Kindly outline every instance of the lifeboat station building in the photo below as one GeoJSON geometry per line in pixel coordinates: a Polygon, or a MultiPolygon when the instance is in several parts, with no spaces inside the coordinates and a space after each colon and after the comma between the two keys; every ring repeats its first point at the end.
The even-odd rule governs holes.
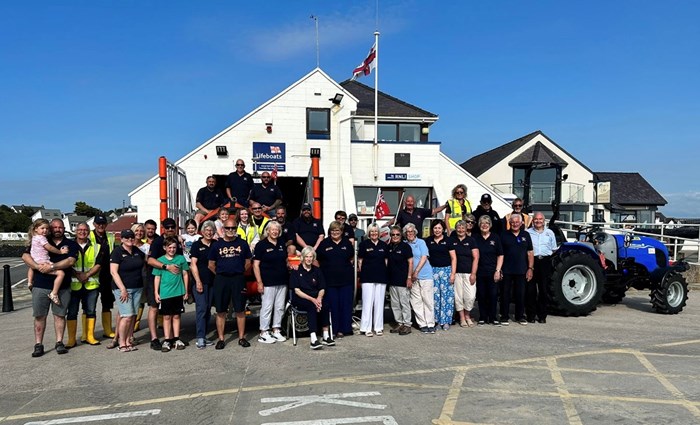
{"type": "MultiPolygon", "coordinates": [[[[247,171],[257,178],[261,172],[277,170],[277,185],[283,194],[290,221],[300,214],[301,203],[313,201],[310,181],[312,154],[319,157],[320,196],[314,212],[327,228],[337,210],[358,214],[361,228],[373,220],[378,191],[382,192],[390,210],[389,219],[397,212],[402,196],[414,195],[417,207],[429,208],[443,204],[450,198],[454,185],[463,184],[468,188],[467,198],[475,209],[482,194],[491,193],[494,210],[504,213],[512,208],[498,190],[482,182],[439,150],[441,143],[430,139],[431,126],[437,122],[439,116],[379,91],[378,96],[378,128],[375,142],[374,88],[351,80],[338,83],[320,69],[316,68],[227,128],[172,163],[180,173],[180,181],[168,181],[168,201],[177,196],[181,205],[193,210],[196,192],[205,185],[207,175],[215,175],[218,186],[223,190],[227,174],[233,172],[236,158],[245,160],[247,171]]],[[[155,175],[129,193],[131,204],[137,207],[140,220],[160,218],[160,177],[155,175]]]]}

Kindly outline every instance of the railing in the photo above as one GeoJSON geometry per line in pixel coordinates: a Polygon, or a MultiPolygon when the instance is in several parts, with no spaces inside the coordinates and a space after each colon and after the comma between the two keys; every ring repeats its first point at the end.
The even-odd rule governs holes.
{"type": "MultiPolygon", "coordinates": [[[[161,176],[165,174],[166,197],[167,207],[164,212],[161,207],[161,216],[166,215],[161,220],[167,217],[173,218],[177,223],[179,229],[184,229],[184,225],[186,220],[193,217],[194,206],[189,189],[185,171],[181,168],[168,161],[163,157],[160,158],[161,176]]],[[[161,202],[163,195],[161,192],[161,202]]]]}
{"type": "Polygon", "coordinates": [[[594,226],[598,228],[602,231],[608,231],[613,234],[618,234],[631,233],[636,236],[646,236],[654,238],[661,241],[668,248],[670,259],[673,261],[683,260],[694,265],[700,265],[700,239],[699,237],[700,225],[696,224],[675,224],[653,223],[611,223],[589,222],[575,222],[555,221],[565,233],[568,240],[572,241],[576,239],[576,235],[579,229],[594,226]],[[695,237],[687,237],[676,235],[675,233],[681,233],[694,233],[695,237]],[[644,232],[636,229],[640,227],[644,227],[644,232]],[[685,232],[679,230],[685,228],[685,232]]]}
{"type": "MultiPolygon", "coordinates": [[[[555,185],[548,183],[531,183],[530,188],[530,197],[529,204],[549,204],[555,199],[555,185]]],[[[565,182],[561,182],[561,203],[584,203],[584,185],[580,184],[565,182]]],[[[513,194],[521,198],[524,196],[524,187],[521,185],[514,185],[511,183],[492,184],[493,189],[500,194],[513,194]]]]}

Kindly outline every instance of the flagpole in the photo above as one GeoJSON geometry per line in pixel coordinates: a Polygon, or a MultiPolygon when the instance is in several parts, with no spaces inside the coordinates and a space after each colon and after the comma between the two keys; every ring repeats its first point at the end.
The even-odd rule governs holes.
{"type": "Polygon", "coordinates": [[[374,31],[375,41],[375,68],[374,101],[374,156],[373,160],[374,170],[374,176],[375,182],[378,178],[378,85],[379,51],[379,31],[374,31]]]}

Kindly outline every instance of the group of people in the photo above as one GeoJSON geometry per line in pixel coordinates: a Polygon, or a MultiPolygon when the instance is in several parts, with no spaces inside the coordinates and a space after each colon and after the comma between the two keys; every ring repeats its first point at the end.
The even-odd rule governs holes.
{"type": "Polygon", "coordinates": [[[49,308],[55,317],[56,352],[62,355],[77,344],[77,318],[82,303],[82,342],[92,345],[100,344],[95,332],[97,299],[101,299],[103,336],[111,339],[107,346],[126,353],[137,349],[133,335],[138,328],[147,303],[151,349],[165,352],[184,349],[189,343],[180,339],[181,316],[187,303],[195,302],[196,348],[226,347],[224,331],[228,312],[235,315],[239,347],[251,346],[246,337],[246,272],[252,271],[261,300],[259,343],[269,344],[286,341],[281,327],[287,298],[308,314],[312,350],[335,345],[335,340],[353,334],[356,271],[362,291],[361,333],[370,337],[384,334],[384,302],[388,286],[395,323],[389,331],[403,336],[412,333],[414,319],[423,334],[449,329],[455,321],[462,327],[509,324],[511,296],[515,302],[515,321],[522,324],[547,321],[547,280],[550,274],[551,256],[557,246],[554,234],[544,226],[544,215],[537,211],[532,218],[522,212],[523,200],[515,199],[512,211],[502,219],[491,207],[491,195],[485,194],[473,212],[464,185],[454,187],[451,200],[436,208],[418,208],[411,194],[389,224],[389,241],[382,241],[378,224],[373,223],[364,231],[357,227],[358,217],[338,210],[327,231],[312,214],[310,204],[303,204],[300,217],[289,223],[281,194],[265,172],[261,185],[254,185],[241,160],[236,161],[237,171],[230,174],[225,197],[215,186],[217,181],[210,176],[196,198],[199,219],[219,207],[218,218],[204,221],[187,220],[184,234],[177,235],[177,223],[170,217],[161,222],[162,235],[157,235],[153,219],[121,231],[121,243],[115,245],[114,236],[105,232],[106,217],[96,216],[94,231],[85,223],[78,224],[74,241],[65,237],[62,220],[38,221],[32,227],[31,243],[23,257],[29,267],[35,322],[34,358],[44,354],[43,339],[49,308]],[[423,221],[445,210],[445,219],[432,219],[428,238],[421,239],[423,221]],[[215,310],[216,342],[208,339],[212,306],[215,310]],[[110,325],[115,301],[118,308],[115,329],[110,325]],[[158,337],[158,319],[162,316],[163,340],[158,337]],[[479,306],[479,317],[472,316],[475,303],[479,306]],[[237,207],[233,211],[222,206],[229,202],[237,207]],[[68,341],[62,341],[67,327],[68,341]]]}

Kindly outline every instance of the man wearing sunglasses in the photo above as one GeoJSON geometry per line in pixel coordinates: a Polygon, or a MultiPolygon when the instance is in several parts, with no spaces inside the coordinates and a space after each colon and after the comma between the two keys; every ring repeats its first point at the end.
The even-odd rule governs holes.
{"type": "Polygon", "coordinates": [[[531,218],[528,214],[523,211],[524,203],[521,198],[516,198],[512,203],[513,211],[505,215],[502,222],[502,227],[505,231],[509,231],[511,229],[510,220],[511,215],[516,213],[522,215],[522,226],[524,230],[530,227],[532,222],[531,218]]]}
{"type": "MultiPolygon", "coordinates": [[[[156,260],[165,254],[164,242],[166,237],[173,237],[177,238],[177,225],[175,220],[171,218],[165,218],[161,224],[161,235],[156,238],[151,245],[149,253],[147,272],[147,278],[145,284],[145,290],[149,307],[148,316],[148,324],[151,336],[151,349],[158,351],[162,350],[162,345],[157,336],[157,327],[158,303],[155,298],[154,277],[152,273],[153,269],[159,269],[167,271],[176,275],[180,274],[180,268],[174,264],[165,264],[156,260]]],[[[176,254],[183,255],[182,245],[178,241],[176,254]]]]}
{"type": "Polygon", "coordinates": [[[251,175],[245,171],[245,162],[241,159],[237,159],[235,162],[235,171],[229,174],[226,180],[226,193],[231,202],[231,208],[234,208],[236,202],[244,207],[248,206],[247,202],[253,187],[253,179],[251,175]]]}
{"type": "Polygon", "coordinates": [[[244,272],[250,268],[252,255],[248,243],[242,238],[237,238],[237,224],[234,218],[230,218],[224,222],[224,237],[213,243],[209,253],[208,268],[215,274],[214,281],[214,305],[216,309],[216,324],[218,339],[214,349],[220,350],[226,347],[224,336],[226,317],[230,303],[232,303],[236,318],[239,338],[238,343],[242,348],[251,347],[245,336],[245,299],[243,292],[246,287],[244,272]]]}
{"type": "Polygon", "coordinates": [[[271,181],[271,176],[269,172],[263,172],[261,176],[261,183],[254,186],[251,192],[249,202],[256,201],[262,206],[262,212],[266,213],[271,217],[275,217],[277,205],[278,206],[282,204],[283,198],[281,191],[275,183],[271,181]]]}
{"type": "Polygon", "coordinates": [[[104,254],[101,260],[99,275],[99,285],[100,297],[102,308],[102,324],[104,337],[108,338],[112,338],[116,335],[112,330],[112,317],[111,310],[114,304],[115,299],[112,290],[112,278],[110,272],[110,255],[114,248],[114,244],[115,240],[114,235],[106,232],[107,220],[104,215],[100,214],[94,217],[94,229],[89,236],[90,242],[94,245],[101,245],[100,249],[104,254]]]}

